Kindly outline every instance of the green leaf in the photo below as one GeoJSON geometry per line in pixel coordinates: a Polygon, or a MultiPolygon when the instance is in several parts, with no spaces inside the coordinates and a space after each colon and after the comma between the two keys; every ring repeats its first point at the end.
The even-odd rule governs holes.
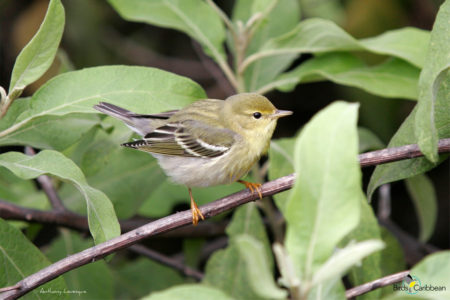
{"type": "Polygon", "coordinates": [[[212,7],[203,1],[197,0],[154,0],[150,1],[128,0],[109,0],[109,2],[120,15],[127,20],[132,21],[145,22],[149,24],[178,30],[187,34],[192,38],[198,41],[203,47],[206,53],[210,55],[216,60],[225,61],[225,53],[222,45],[225,39],[225,30],[222,22],[219,16],[212,7]]]}
{"type": "Polygon", "coordinates": [[[184,285],[180,285],[161,292],[153,293],[146,297],[142,298],[142,300],[171,300],[175,299],[192,300],[208,300],[212,299],[217,300],[231,300],[233,299],[218,289],[208,286],[201,284],[188,284],[184,285]]]}
{"type": "Polygon", "coordinates": [[[87,214],[90,231],[94,239],[97,244],[103,242],[119,235],[120,233],[120,227],[112,205],[106,195],[102,192],[88,185],[83,174],[73,162],[60,153],[52,150],[44,150],[34,156],[29,156],[16,152],[10,152],[0,155],[0,165],[12,171],[15,175],[24,179],[32,179],[44,174],[56,176],[62,180],[70,182],[84,195],[87,205],[87,214]]]}
{"type": "MultiPolygon", "coordinates": [[[[11,133],[0,139],[0,146],[13,145],[17,145],[30,146],[41,149],[50,149],[62,151],[79,140],[86,132],[99,123],[98,116],[86,114],[70,114],[62,117],[50,116],[44,116],[36,118],[25,125],[21,128],[11,133]]],[[[17,99],[12,105],[7,116],[16,114],[16,116],[30,108],[31,101],[30,97],[25,99],[17,99]]],[[[6,121],[2,124],[1,128],[5,129],[9,126],[13,125],[14,120],[4,120],[6,121]]]]}
{"type": "MultiPolygon", "coordinates": [[[[404,160],[385,164],[377,166],[371,177],[367,190],[368,199],[370,200],[376,188],[383,184],[411,177],[425,172],[433,168],[446,159],[447,155],[441,155],[440,159],[437,163],[433,163],[423,157],[404,160]]],[[[450,95],[450,79],[448,84],[442,84],[439,88],[436,99],[436,107],[441,108],[435,111],[435,115],[436,127],[438,131],[439,138],[446,138],[450,137],[450,108],[450,101],[448,101],[448,95],[450,95]]],[[[414,132],[414,124],[416,117],[418,107],[416,106],[397,131],[389,143],[387,147],[396,147],[404,145],[417,143],[414,132]]]]}
{"type": "Polygon", "coordinates": [[[243,68],[247,67],[252,63],[265,57],[290,54],[313,53],[320,53],[342,51],[366,51],[382,55],[387,55],[396,57],[405,60],[414,65],[420,67],[422,66],[428,40],[428,35],[426,31],[410,28],[394,30],[377,37],[358,41],[351,36],[332,22],[327,20],[311,18],[301,22],[291,31],[281,36],[268,40],[259,51],[246,58],[243,68]]]}
{"type": "Polygon", "coordinates": [[[328,281],[334,278],[341,278],[349,268],[358,263],[364,258],[377,251],[381,250],[385,245],[379,240],[368,240],[355,244],[351,244],[342,249],[340,249],[327,260],[313,275],[312,284],[317,285],[328,281]]]}
{"type": "MultiPolygon", "coordinates": [[[[440,106],[436,98],[438,90],[441,85],[450,85],[450,28],[448,21],[450,18],[450,1],[445,1],[439,9],[431,35],[429,46],[426,56],[425,65],[420,75],[419,84],[419,99],[417,113],[415,119],[415,134],[418,140],[418,144],[421,150],[427,158],[433,162],[438,162],[438,143],[439,135],[437,130],[439,120],[435,112],[447,108],[448,104],[444,106],[440,106]]],[[[446,122],[450,123],[450,115],[447,109],[447,117],[445,117],[446,122]]],[[[449,103],[450,91],[446,97],[449,103]]]]}
{"type": "Polygon", "coordinates": [[[351,54],[336,52],[322,55],[307,61],[291,71],[283,74],[270,85],[284,91],[290,91],[299,83],[327,80],[340,84],[359,88],[372,94],[390,98],[401,98],[415,100],[418,98],[417,85],[420,70],[400,59],[391,59],[381,64],[374,66],[366,66],[362,60],[351,54]]]}
{"type": "Polygon", "coordinates": [[[293,261],[300,278],[310,280],[315,270],[328,259],[337,243],[357,225],[360,213],[359,202],[361,191],[361,174],[358,158],[358,147],[356,123],[358,105],[341,102],[335,102],[317,114],[302,130],[297,140],[295,150],[295,169],[297,177],[285,210],[287,223],[286,247],[293,261]],[[342,219],[343,214],[346,218],[342,219]]]}
{"type": "Polygon", "coordinates": [[[359,127],[358,129],[359,147],[359,153],[363,153],[368,151],[370,150],[374,150],[381,149],[385,147],[385,144],[381,141],[379,137],[374,134],[373,132],[368,129],[363,127],[359,127]]]}
{"type": "MultiPolygon", "coordinates": [[[[362,242],[370,239],[375,240],[381,240],[380,228],[371,206],[368,203],[364,195],[361,195],[360,200],[361,210],[361,214],[358,226],[341,242],[341,245],[349,243],[353,241],[362,242]]],[[[377,252],[363,259],[361,264],[353,267],[349,272],[348,277],[353,286],[357,286],[382,277],[382,274],[380,266],[381,260],[381,252],[377,252]]],[[[377,289],[369,293],[359,296],[359,300],[379,299],[380,297],[381,290],[377,289]]]]}
{"type": "Polygon", "coordinates": [[[240,254],[244,261],[246,268],[248,278],[250,282],[250,286],[255,294],[259,295],[261,298],[274,299],[278,299],[285,298],[287,295],[286,291],[279,288],[274,281],[272,271],[269,267],[263,245],[256,239],[246,234],[242,234],[235,238],[235,242],[240,254]]]}
{"type": "Polygon", "coordinates": [[[437,203],[436,192],[432,182],[425,174],[421,174],[409,178],[405,181],[408,191],[411,197],[419,220],[420,228],[419,241],[426,242],[430,238],[434,231],[437,217],[437,203]]]}
{"type": "Polygon", "coordinates": [[[120,265],[116,265],[112,266],[115,280],[115,294],[114,299],[136,299],[144,296],[151,292],[160,291],[184,283],[184,278],[176,270],[146,258],[139,258],[133,261],[127,261],[120,265]]]}
{"type": "Polygon", "coordinates": [[[419,68],[423,68],[425,64],[425,54],[427,50],[427,45],[430,39],[430,35],[429,31],[411,27],[404,28],[388,31],[378,36],[371,38],[367,38],[360,41],[363,46],[369,51],[378,54],[389,55],[400,58],[419,68]]]}
{"type": "Polygon", "coordinates": [[[265,228],[256,206],[254,203],[249,203],[237,209],[234,214],[231,222],[227,229],[227,233],[230,238],[229,246],[225,249],[216,251],[207,262],[204,283],[218,288],[227,293],[234,298],[239,299],[262,299],[249,288],[250,280],[244,265],[244,261],[233,239],[241,234],[250,235],[262,244],[265,251],[265,256],[271,271],[273,267],[273,261],[268,239],[265,228]]]}
{"type": "MultiPolygon", "coordinates": [[[[4,287],[13,285],[28,276],[50,265],[50,261],[45,257],[39,249],[35,246],[24,236],[20,230],[8,224],[7,222],[0,218],[0,263],[1,267],[0,278],[0,287],[4,287]]],[[[32,291],[27,295],[27,299],[57,299],[61,299],[61,296],[65,299],[67,295],[61,295],[50,293],[45,291],[62,291],[66,289],[66,285],[63,279],[59,277],[32,291]]]]}
{"type": "Polygon", "coordinates": [[[26,86],[39,78],[49,68],[53,61],[55,56],[63,33],[65,20],[64,9],[60,0],[51,0],[45,17],[39,29],[32,39],[23,49],[18,56],[13,69],[9,90],[9,94],[16,94],[15,98],[17,98],[26,86]]]}
{"type": "MultiPolygon", "coordinates": [[[[298,1],[294,0],[282,0],[278,1],[274,0],[241,0],[235,2],[232,18],[234,23],[241,22],[246,23],[248,19],[257,14],[264,14],[268,8],[275,5],[268,15],[267,15],[258,23],[247,50],[246,55],[252,54],[258,51],[267,40],[281,35],[291,30],[297,25],[300,20],[300,10],[298,1]]],[[[250,66],[244,73],[245,85],[247,91],[256,91],[263,86],[269,84],[273,79],[290,65],[297,55],[284,55],[265,58],[250,66]]]]}
{"type": "Polygon", "coordinates": [[[129,66],[104,66],[84,69],[77,71],[64,73],[52,79],[39,89],[32,97],[30,108],[19,115],[10,127],[0,132],[1,138],[27,125],[38,117],[47,116],[64,116],[71,113],[96,113],[92,106],[101,101],[109,102],[140,113],[153,113],[180,108],[200,98],[206,98],[205,93],[201,87],[190,79],[157,69],[152,68],[129,66]]]}
{"type": "MultiPolygon", "coordinates": [[[[423,288],[427,285],[435,287],[444,287],[440,289],[428,290],[419,290],[415,296],[421,297],[419,299],[450,299],[450,293],[448,285],[449,284],[448,280],[450,277],[450,251],[442,251],[427,256],[420,262],[413,267],[410,272],[410,275],[415,277],[420,280],[419,286],[423,288]]],[[[398,291],[392,296],[383,299],[396,300],[402,299],[406,293],[405,291],[398,291]]],[[[410,299],[416,299],[415,297],[410,299]]]]}
{"type": "MultiPolygon", "coordinates": [[[[74,298],[75,294],[77,299],[112,299],[114,295],[113,290],[114,286],[113,277],[107,263],[103,259],[95,262],[84,265],[64,274],[63,277],[67,284],[67,292],[74,298]]],[[[91,240],[83,240],[80,235],[66,229],[63,229],[59,238],[54,241],[46,252],[47,256],[54,262],[62,259],[68,256],[82,251],[93,246],[91,240]]]]}
{"type": "MultiPolygon", "coordinates": [[[[294,158],[293,158],[295,142],[295,138],[287,138],[283,139],[273,140],[272,139],[271,144],[269,151],[269,165],[268,176],[269,180],[274,180],[281,177],[294,173],[294,158]]],[[[275,202],[277,206],[283,214],[286,214],[285,208],[291,191],[286,191],[281,193],[274,195],[275,202]]]]}

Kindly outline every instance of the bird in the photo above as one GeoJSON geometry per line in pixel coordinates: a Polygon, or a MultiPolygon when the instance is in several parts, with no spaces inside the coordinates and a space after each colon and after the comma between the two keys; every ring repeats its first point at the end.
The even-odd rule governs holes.
{"type": "Polygon", "coordinates": [[[277,109],[265,96],[255,93],[240,93],[229,97],[225,100],[213,99],[198,100],[181,109],[154,114],[140,114],[132,112],[110,103],[101,102],[93,107],[97,110],[120,120],[143,138],[141,139],[124,143],[123,146],[147,152],[154,156],[165,173],[174,183],[184,185],[188,188],[193,226],[197,225],[200,217],[204,221],[204,216],[196,204],[192,192],[192,187],[206,187],[237,182],[244,184],[252,193],[257,192],[262,199],[260,188],[261,184],[244,181],[240,179],[247,174],[252,167],[268,149],[278,119],[292,114],[292,111],[277,109]]]}

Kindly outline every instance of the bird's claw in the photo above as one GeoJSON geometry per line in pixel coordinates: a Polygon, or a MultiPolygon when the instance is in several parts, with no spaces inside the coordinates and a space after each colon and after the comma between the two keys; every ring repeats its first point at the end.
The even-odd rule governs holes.
{"type": "Polygon", "coordinates": [[[238,182],[244,184],[246,188],[248,188],[253,195],[255,192],[255,190],[258,194],[260,199],[262,199],[261,186],[263,186],[259,183],[255,183],[249,182],[243,180],[239,180],[238,182]]]}

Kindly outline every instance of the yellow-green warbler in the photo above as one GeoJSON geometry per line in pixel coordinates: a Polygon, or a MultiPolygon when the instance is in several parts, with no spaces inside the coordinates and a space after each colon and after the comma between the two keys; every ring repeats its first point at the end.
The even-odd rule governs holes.
{"type": "Polygon", "coordinates": [[[165,173],[176,183],[186,185],[189,191],[193,225],[197,224],[200,217],[205,218],[197,206],[192,195],[191,187],[204,187],[229,183],[237,181],[243,184],[252,191],[256,190],[261,198],[260,184],[252,183],[240,180],[267,150],[278,118],[291,115],[292,111],[277,110],[274,106],[266,97],[253,93],[242,93],[230,97],[225,100],[207,99],[197,101],[180,110],[148,115],[137,114],[111,104],[102,102],[93,107],[106,114],[121,120],[144,138],[122,145],[151,153],[158,161],[165,173]]]}

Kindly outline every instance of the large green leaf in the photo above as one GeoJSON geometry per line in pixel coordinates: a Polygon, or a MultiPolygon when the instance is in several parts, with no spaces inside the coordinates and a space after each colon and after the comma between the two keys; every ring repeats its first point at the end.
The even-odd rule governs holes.
{"type": "Polygon", "coordinates": [[[133,21],[145,22],[154,25],[178,30],[187,34],[192,38],[198,41],[204,48],[206,52],[218,61],[225,61],[225,53],[222,45],[225,39],[225,32],[223,24],[219,16],[214,9],[203,1],[197,0],[154,0],[150,1],[130,0],[109,0],[110,4],[115,8],[122,17],[128,20],[133,21]]]}
{"type": "Polygon", "coordinates": [[[246,270],[244,258],[241,256],[238,248],[233,239],[242,234],[246,234],[251,236],[262,244],[270,271],[273,267],[273,261],[270,247],[265,228],[255,204],[250,203],[237,209],[230,224],[227,229],[227,233],[230,238],[229,246],[225,249],[216,251],[207,262],[204,283],[218,288],[227,293],[234,298],[239,299],[262,299],[262,297],[249,288],[250,284],[250,279],[246,270]]]}
{"type": "MultiPolygon", "coordinates": [[[[39,117],[25,125],[21,128],[0,139],[0,145],[25,145],[43,149],[63,150],[76,142],[89,130],[99,122],[99,117],[91,114],[71,114],[62,117],[50,116],[45,116],[39,117]]],[[[8,114],[4,117],[0,123],[0,130],[4,130],[13,125],[19,115],[30,109],[31,102],[31,98],[19,98],[13,102],[9,110],[8,114]]]]}
{"type": "MultiPolygon", "coordinates": [[[[264,14],[270,7],[274,7],[257,25],[245,55],[249,55],[258,51],[267,40],[281,35],[293,29],[298,23],[300,19],[300,12],[298,0],[241,0],[235,2],[232,18],[234,23],[241,21],[245,24],[251,17],[260,14],[264,14]]],[[[260,60],[248,68],[244,74],[245,83],[247,91],[256,91],[265,85],[269,84],[277,75],[288,67],[297,56],[297,54],[291,55],[276,56],[260,60]]]]}
{"type": "Polygon", "coordinates": [[[423,59],[425,55],[426,47],[429,37],[427,32],[422,30],[410,28],[395,30],[373,38],[359,41],[355,39],[331,21],[320,19],[308,19],[298,24],[296,28],[289,32],[281,36],[268,40],[260,50],[259,52],[253,54],[246,59],[243,68],[247,67],[252,63],[265,57],[290,54],[313,53],[320,53],[342,51],[367,51],[382,55],[388,55],[403,59],[416,66],[422,67],[423,59]]]}
{"type": "Polygon", "coordinates": [[[60,0],[51,0],[45,17],[39,29],[32,39],[23,49],[17,58],[13,70],[9,89],[9,93],[17,95],[21,93],[26,86],[39,78],[50,66],[54,59],[63,33],[65,20],[64,9],[60,0]]]}
{"type": "Polygon", "coordinates": [[[10,134],[42,116],[63,116],[73,113],[92,113],[97,112],[91,107],[101,101],[107,101],[140,113],[153,113],[181,108],[197,99],[206,97],[205,93],[201,87],[190,79],[157,69],[152,68],[128,66],[102,66],[62,74],[52,79],[43,86],[33,95],[29,109],[19,115],[12,125],[0,132],[0,139],[10,134]]]}
{"type": "Polygon", "coordinates": [[[15,175],[24,179],[32,179],[44,174],[53,175],[65,181],[71,182],[84,196],[87,204],[87,214],[90,231],[96,243],[100,243],[120,235],[120,227],[112,205],[110,201],[104,193],[88,185],[83,174],[77,166],[69,159],[60,153],[52,150],[45,150],[34,156],[29,156],[16,152],[10,152],[0,155],[0,165],[12,171],[15,175]]]}
{"type": "Polygon", "coordinates": [[[230,300],[234,299],[218,289],[206,285],[200,284],[187,284],[185,285],[181,285],[159,292],[151,294],[141,299],[146,300],[171,300],[175,299],[192,300],[208,300],[212,299],[217,300],[230,300]]]}
{"type": "Polygon", "coordinates": [[[290,91],[299,83],[303,83],[327,80],[340,84],[359,88],[373,94],[385,97],[410,99],[415,100],[418,98],[417,85],[420,70],[400,59],[391,59],[381,64],[374,66],[366,66],[363,61],[350,53],[341,53],[337,52],[319,56],[307,61],[291,71],[283,74],[268,86],[262,88],[275,88],[285,91],[290,91]]]}
{"type": "MultiPolygon", "coordinates": [[[[437,118],[436,111],[448,108],[448,104],[444,106],[439,104],[436,98],[438,90],[440,85],[450,85],[450,27],[448,21],[450,18],[450,1],[445,1],[441,6],[437,15],[433,28],[424,67],[420,75],[419,86],[419,97],[418,108],[415,120],[415,133],[417,137],[419,146],[421,150],[427,158],[434,162],[438,161],[438,141],[439,137],[438,130],[438,124],[441,120],[437,118]]],[[[447,114],[445,118],[446,122],[450,122],[450,114],[448,109],[447,114]]],[[[446,95],[447,101],[445,102],[450,102],[450,92],[446,95]]]]}
{"type": "MultiPolygon", "coordinates": [[[[114,291],[113,278],[110,270],[105,260],[100,260],[77,268],[66,273],[62,276],[67,283],[67,293],[74,298],[75,294],[77,299],[112,299],[114,295],[114,291]]],[[[63,228],[59,238],[52,242],[51,246],[45,252],[49,259],[55,262],[60,260],[68,256],[82,251],[93,246],[91,240],[83,240],[80,235],[63,228]]]]}
{"type": "MultiPolygon", "coordinates": [[[[0,278],[0,287],[4,287],[13,285],[28,276],[50,265],[49,261],[36,246],[35,246],[24,236],[20,230],[8,224],[7,222],[0,218],[0,263],[1,267],[0,278]]],[[[63,291],[67,289],[64,280],[60,277],[49,282],[37,289],[30,292],[24,299],[65,299],[67,295],[63,294],[52,293],[51,291],[63,291]]]]}
{"type": "Polygon", "coordinates": [[[243,234],[236,237],[234,241],[239,251],[240,256],[243,258],[247,273],[248,278],[250,282],[250,288],[253,289],[253,292],[263,298],[272,299],[281,299],[286,297],[286,291],[282,290],[275,284],[271,268],[269,266],[265,251],[262,243],[249,235],[243,234]]]}
{"type": "MultiPolygon", "coordinates": [[[[433,163],[423,157],[394,162],[377,166],[370,180],[367,192],[369,201],[372,195],[376,188],[383,184],[414,176],[425,172],[431,169],[446,158],[445,154],[441,156],[440,162],[433,163]]],[[[450,137],[450,102],[448,96],[450,93],[450,79],[446,84],[442,84],[437,92],[436,102],[435,106],[441,108],[435,111],[435,117],[436,127],[440,138],[446,138],[450,137]]],[[[417,143],[414,132],[414,124],[417,112],[417,106],[416,106],[397,131],[389,143],[387,147],[396,147],[404,145],[417,143]]]]}
{"type": "MultiPolygon", "coordinates": [[[[99,123],[99,119],[96,115],[80,114],[71,114],[62,117],[50,116],[45,116],[36,118],[25,125],[21,128],[11,133],[0,139],[0,145],[17,145],[30,146],[41,149],[51,149],[60,151],[65,149],[80,139],[86,132],[99,123]]],[[[20,101],[15,101],[13,105],[20,101]]]]}
{"type": "Polygon", "coordinates": [[[435,190],[432,182],[425,174],[420,174],[405,180],[406,185],[413,202],[420,226],[419,241],[426,242],[430,238],[434,231],[437,217],[437,199],[435,190]]]}
{"type": "Polygon", "coordinates": [[[360,216],[361,174],[358,158],[358,143],[356,123],[358,105],[341,102],[335,102],[320,112],[303,128],[297,140],[295,150],[295,169],[297,177],[285,210],[287,223],[286,247],[293,261],[300,278],[311,280],[314,272],[320,265],[328,259],[337,243],[357,225],[360,216]]]}
{"type": "Polygon", "coordinates": [[[388,31],[376,37],[363,39],[360,41],[363,47],[368,51],[379,54],[388,55],[400,58],[419,68],[423,68],[425,64],[425,55],[430,37],[430,33],[428,31],[411,27],[404,28],[388,31]]]}

